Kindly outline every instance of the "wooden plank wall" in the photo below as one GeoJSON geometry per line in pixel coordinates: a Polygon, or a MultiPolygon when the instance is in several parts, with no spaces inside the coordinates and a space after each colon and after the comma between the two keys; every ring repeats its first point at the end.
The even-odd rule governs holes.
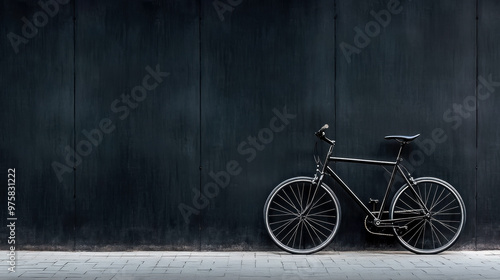
{"type": "MultiPolygon", "coordinates": [[[[268,194],[279,182],[295,175],[314,175],[314,130],[329,122],[328,135],[337,140],[336,155],[392,160],[398,146],[382,138],[388,134],[422,134],[405,152],[406,163],[415,176],[435,176],[447,180],[459,190],[467,206],[467,225],[455,249],[498,248],[499,177],[498,88],[498,14],[500,7],[494,0],[462,1],[395,1],[288,0],[114,1],[48,0],[40,2],[3,0],[0,7],[0,58],[1,170],[17,168],[18,238],[21,248],[80,250],[146,249],[185,250],[267,250],[275,248],[264,229],[262,209],[268,194]]],[[[341,228],[329,249],[399,248],[392,238],[376,237],[364,232],[363,214],[333,183],[329,183],[342,200],[343,214],[341,228]]],[[[382,198],[386,180],[384,169],[344,164],[334,166],[365,202],[370,198],[382,198]]],[[[6,191],[1,191],[0,201],[6,201],[6,191]]],[[[6,218],[7,207],[1,207],[0,212],[6,218]]],[[[7,234],[7,228],[1,228],[0,235],[7,234]]]]}

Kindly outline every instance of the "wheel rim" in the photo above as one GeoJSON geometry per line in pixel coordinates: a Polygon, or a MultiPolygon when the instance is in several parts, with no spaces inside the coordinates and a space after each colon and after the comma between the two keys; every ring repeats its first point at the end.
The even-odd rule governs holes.
{"type": "Polygon", "coordinates": [[[278,186],[272,194],[266,204],[265,213],[266,224],[268,231],[274,242],[284,250],[294,253],[312,253],[322,249],[332,240],[335,234],[339,223],[338,202],[337,198],[329,188],[324,186],[319,187],[311,185],[311,180],[298,180],[278,186]]]}
{"type": "Polygon", "coordinates": [[[463,227],[465,220],[465,209],[462,200],[454,188],[439,182],[430,180],[418,182],[414,188],[415,192],[407,186],[397,193],[391,207],[391,219],[404,219],[414,217],[414,219],[402,221],[395,224],[403,228],[395,229],[396,233],[401,244],[410,250],[417,253],[437,253],[447,249],[456,241],[463,227]]]}

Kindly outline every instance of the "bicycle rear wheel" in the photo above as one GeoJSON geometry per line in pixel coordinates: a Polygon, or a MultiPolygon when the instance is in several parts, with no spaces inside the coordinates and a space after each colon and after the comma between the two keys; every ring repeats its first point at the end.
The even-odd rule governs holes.
{"type": "Polygon", "coordinates": [[[316,252],[322,249],[328,245],[336,234],[340,220],[340,209],[338,200],[336,196],[330,188],[324,184],[318,186],[312,184],[312,178],[308,177],[296,177],[285,181],[280,184],[272,191],[267,200],[264,207],[264,217],[267,230],[273,241],[282,249],[291,253],[300,254],[308,254],[316,252]]]}
{"type": "Polygon", "coordinates": [[[394,228],[395,233],[400,243],[407,249],[413,252],[421,254],[433,254],[441,252],[451,247],[459,237],[465,223],[466,217],[466,210],[462,199],[459,194],[451,185],[444,181],[436,178],[427,177],[415,179],[416,184],[413,188],[406,184],[396,193],[391,204],[390,211],[390,218],[398,220],[394,225],[399,226],[394,228]]]}

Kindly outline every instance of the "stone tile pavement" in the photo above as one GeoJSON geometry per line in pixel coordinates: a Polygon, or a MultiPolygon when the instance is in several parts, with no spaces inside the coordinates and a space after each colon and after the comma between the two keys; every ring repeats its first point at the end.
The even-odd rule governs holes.
{"type": "Polygon", "coordinates": [[[450,251],[435,255],[417,255],[402,251],[353,251],[340,252],[324,251],[311,255],[293,255],[283,252],[193,252],[175,251],[103,252],[17,251],[15,272],[9,272],[8,251],[0,251],[3,259],[0,264],[0,279],[111,279],[115,280],[126,279],[239,279],[284,279],[288,280],[305,279],[368,279],[372,280],[385,279],[461,279],[465,280],[486,279],[500,279],[500,251],[450,251]]]}

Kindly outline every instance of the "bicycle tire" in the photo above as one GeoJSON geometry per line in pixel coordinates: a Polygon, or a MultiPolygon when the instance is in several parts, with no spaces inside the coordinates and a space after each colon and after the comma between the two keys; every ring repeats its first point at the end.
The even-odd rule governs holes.
{"type": "Polygon", "coordinates": [[[464,203],[458,192],[448,183],[440,179],[429,177],[415,178],[414,192],[407,183],[400,188],[393,198],[390,209],[390,219],[404,219],[406,220],[395,223],[394,231],[401,245],[412,252],[419,254],[436,254],[448,249],[455,243],[464,227],[466,219],[466,211],[464,203]],[[414,219],[409,220],[407,219],[415,215],[414,219]],[[422,198],[418,199],[417,195],[422,198]]]}
{"type": "Polygon", "coordinates": [[[296,254],[311,254],[323,249],[331,242],[337,232],[341,214],[339,201],[334,192],[327,185],[323,183],[319,186],[312,184],[312,178],[308,177],[296,177],[284,181],[277,186],[270,194],[267,199],[264,208],[264,218],[267,231],[276,245],[285,251],[296,254]]]}

